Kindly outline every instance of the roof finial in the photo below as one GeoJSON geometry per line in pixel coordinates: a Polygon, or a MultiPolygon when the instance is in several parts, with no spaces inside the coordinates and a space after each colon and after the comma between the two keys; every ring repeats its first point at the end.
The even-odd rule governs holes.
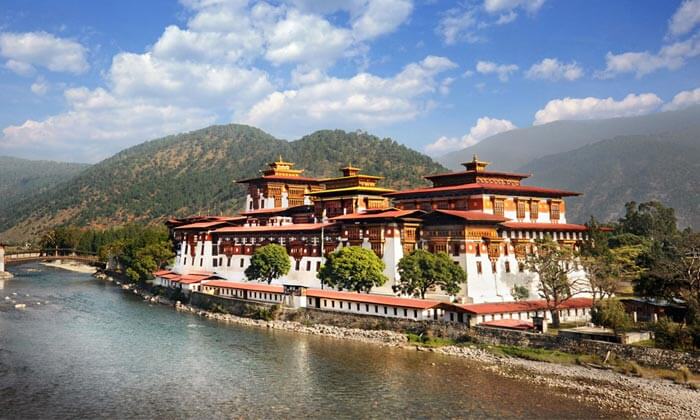
{"type": "Polygon", "coordinates": [[[473,156],[473,162],[477,162],[478,161],[478,157],[476,153],[474,153],[473,156]]]}
{"type": "Polygon", "coordinates": [[[280,153],[278,162],[282,163],[283,161],[282,156],[280,153]]]}

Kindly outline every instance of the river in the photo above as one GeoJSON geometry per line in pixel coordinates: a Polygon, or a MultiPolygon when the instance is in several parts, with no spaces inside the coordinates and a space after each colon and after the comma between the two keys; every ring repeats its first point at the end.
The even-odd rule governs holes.
{"type": "Polygon", "coordinates": [[[149,304],[107,282],[97,280],[88,275],[33,265],[14,267],[15,278],[2,282],[0,301],[0,418],[140,417],[145,418],[387,418],[439,418],[452,417],[485,418],[523,417],[534,418],[587,418],[611,415],[554,394],[551,390],[504,378],[468,361],[430,353],[409,351],[320,337],[223,324],[178,312],[162,305],[149,304]],[[15,303],[26,303],[26,309],[15,309],[15,303]]]}

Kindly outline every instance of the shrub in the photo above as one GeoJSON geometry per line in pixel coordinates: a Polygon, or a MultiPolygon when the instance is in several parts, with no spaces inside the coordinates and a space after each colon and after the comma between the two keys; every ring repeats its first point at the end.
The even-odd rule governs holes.
{"type": "Polygon", "coordinates": [[[665,317],[659,320],[654,326],[655,343],[658,347],[676,350],[689,350],[693,348],[692,338],[689,331],[681,324],[676,323],[665,317]]]}
{"type": "Polygon", "coordinates": [[[591,319],[594,324],[617,331],[623,330],[630,325],[630,320],[623,306],[619,301],[612,299],[605,299],[597,302],[592,309],[591,314],[591,319]]]}

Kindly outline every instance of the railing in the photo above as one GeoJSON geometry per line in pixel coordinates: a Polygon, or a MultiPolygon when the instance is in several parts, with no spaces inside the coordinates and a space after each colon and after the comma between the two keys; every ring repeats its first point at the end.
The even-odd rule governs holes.
{"type": "Polygon", "coordinates": [[[9,252],[5,254],[5,262],[31,260],[52,259],[63,258],[90,261],[97,261],[98,259],[97,253],[72,249],[60,248],[55,248],[51,249],[33,249],[9,252]]]}

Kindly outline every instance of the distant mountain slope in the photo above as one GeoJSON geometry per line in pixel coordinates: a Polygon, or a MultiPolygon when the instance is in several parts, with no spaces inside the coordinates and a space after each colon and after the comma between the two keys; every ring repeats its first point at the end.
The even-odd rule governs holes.
{"type": "Polygon", "coordinates": [[[161,219],[168,216],[218,212],[235,213],[243,209],[244,186],[235,184],[234,180],[253,176],[280,155],[296,163],[297,168],[306,169],[305,176],[336,176],[340,167],[349,163],[362,168],[363,172],[385,176],[384,185],[397,188],[425,185],[424,175],[446,170],[428,157],[388,139],[382,139],[363,133],[349,133],[342,131],[320,131],[293,142],[279,140],[256,128],[238,124],[212,127],[151,141],[125,150],[110,158],[91,167],[69,182],[30,200],[22,200],[9,212],[0,213],[0,238],[12,240],[40,234],[45,227],[65,223],[107,226],[128,221],[161,219]]]}
{"type": "Polygon", "coordinates": [[[14,205],[23,198],[43,192],[62,182],[69,180],[90,166],[86,164],[45,161],[37,161],[4,156],[0,156],[0,213],[14,205]]]}
{"type": "Polygon", "coordinates": [[[638,202],[658,200],[675,209],[680,222],[684,226],[700,227],[700,137],[698,131],[685,129],[656,135],[642,136],[625,136],[599,142],[578,149],[541,158],[520,168],[520,171],[534,174],[526,183],[555,187],[582,192],[584,196],[567,199],[567,218],[573,221],[585,222],[591,214],[602,220],[613,220],[621,216],[625,203],[633,200],[638,202]]]}
{"type": "Polygon", "coordinates": [[[477,154],[480,158],[493,162],[493,169],[513,170],[542,157],[572,150],[603,140],[619,136],[640,135],[651,135],[676,130],[686,130],[693,129],[700,134],[700,106],[695,106],[683,110],[657,113],[643,116],[584,121],[562,121],[504,132],[483,140],[475,145],[436,159],[448,168],[455,169],[460,168],[460,163],[471,159],[473,154],[477,154]]]}

